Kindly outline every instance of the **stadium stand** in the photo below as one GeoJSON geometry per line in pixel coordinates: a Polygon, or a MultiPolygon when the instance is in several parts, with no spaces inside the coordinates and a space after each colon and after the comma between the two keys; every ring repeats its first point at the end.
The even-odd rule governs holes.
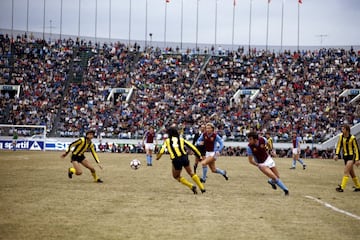
{"type": "MultiPolygon", "coordinates": [[[[307,51],[275,53],[254,50],[250,54],[244,53],[241,47],[237,51],[207,52],[201,55],[189,49],[183,52],[169,48],[164,50],[150,47],[141,52],[139,45],[127,46],[118,42],[109,44],[99,45],[77,39],[59,40],[53,44],[30,38],[25,35],[12,39],[5,35],[0,35],[0,85],[20,85],[21,91],[18,97],[12,92],[2,89],[0,95],[0,123],[9,124],[27,124],[46,125],[50,136],[75,137],[82,135],[88,128],[95,128],[102,137],[113,138],[141,138],[145,127],[150,124],[156,126],[161,134],[161,129],[171,123],[179,124],[186,139],[191,139],[198,122],[212,121],[218,127],[218,131],[226,141],[244,141],[247,133],[251,129],[261,129],[272,132],[274,142],[288,142],[291,131],[297,130],[306,142],[324,142],[337,134],[343,122],[354,125],[360,122],[360,109],[357,96],[341,95],[345,89],[360,89],[360,55],[352,49],[319,49],[315,51],[307,51]],[[128,101],[120,94],[116,99],[108,100],[109,91],[114,88],[134,88],[134,93],[128,101]],[[257,95],[252,95],[250,89],[257,90],[257,95]],[[239,89],[244,94],[236,95],[239,89]]],[[[243,154],[240,149],[229,149],[228,155],[243,154]]]]}

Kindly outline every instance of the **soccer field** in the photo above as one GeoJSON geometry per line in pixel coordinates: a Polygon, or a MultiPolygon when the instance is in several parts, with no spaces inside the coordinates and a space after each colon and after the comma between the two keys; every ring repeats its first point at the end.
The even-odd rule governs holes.
{"type": "MultiPolygon", "coordinates": [[[[255,167],[248,163],[247,158],[241,157],[221,157],[216,163],[218,167],[228,170],[229,182],[220,175],[214,174],[209,171],[206,185],[207,193],[194,195],[191,190],[173,179],[171,173],[171,162],[166,154],[150,168],[146,166],[145,155],[106,153],[99,153],[104,170],[97,169],[98,175],[104,180],[103,184],[94,183],[90,172],[84,168],[84,174],[68,179],[67,170],[70,165],[70,157],[60,159],[61,152],[9,151],[0,151],[0,239],[12,240],[23,239],[29,240],[50,239],[90,239],[103,240],[136,239],[177,240],[194,239],[198,240],[259,239],[287,240],[292,239],[334,239],[360,239],[360,192],[352,192],[353,183],[350,179],[347,188],[343,193],[336,192],[335,188],[341,180],[343,169],[343,161],[312,159],[305,159],[308,167],[305,171],[300,166],[295,170],[290,170],[291,159],[275,159],[283,181],[289,188],[290,194],[287,198],[280,189],[274,191],[267,182],[267,178],[255,167]],[[139,159],[143,162],[140,170],[132,170],[128,163],[135,158],[139,159]]],[[[183,171],[183,176],[190,180],[192,179],[183,171]]],[[[95,164],[89,152],[88,159],[95,164]]],[[[195,156],[190,156],[192,165],[195,156]]],[[[356,168],[359,177],[360,171],[356,168]]]]}

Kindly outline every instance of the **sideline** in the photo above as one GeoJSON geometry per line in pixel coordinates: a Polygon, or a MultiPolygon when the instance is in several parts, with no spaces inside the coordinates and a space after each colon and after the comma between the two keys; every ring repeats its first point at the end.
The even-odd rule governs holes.
{"type": "Polygon", "coordinates": [[[305,197],[313,200],[337,212],[342,213],[346,215],[354,218],[358,220],[360,220],[360,216],[358,216],[354,214],[348,212],[337,208],[331,205],[330,204],[320,200],[314,197],[310,196],[305,196],[305,197]]]}

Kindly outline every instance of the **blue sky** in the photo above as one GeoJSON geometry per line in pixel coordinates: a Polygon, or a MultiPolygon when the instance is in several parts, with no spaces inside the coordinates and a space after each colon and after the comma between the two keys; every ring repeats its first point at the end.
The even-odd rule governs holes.
{"type": "MultiPolygon", "coordinates": [[[[233,27],[233,0],[199,0],[198,29],[196,33],[197,0],[170,0],[166,7],[166,32],[165,28],[165,0],[131,0],[131,23],[129,20],[130,0],[85,0],[81,0],[80,19],[80,36],[95,37],[95,16],[97,16],[96,34],[97,38],[109,38],[109,5],[111,1],[111,38],[129,40],[145,40],[145,26],[147,22],[147,41],[151,40],[148,35],[152,32],[152,41],[181,42],[193,42],[212,44],[232,44],[233,27]],[[181,8],[183,2],[183,32],[181,35],[181,8]],[[147,20],[145,16],[146,2],[148,3],[147,20]],[[217,22],[215,35],[215,16],[217,16],[217,22]],[[96,14],[96,1],[98,5],[96,14]]],[[[360,45],[360,33],[358,24],[360,13],[360,0],[301,0],[304,2],[300,6],[300,25],[299,44],[303,46],[324,45],[360,45]]],[[[252,0],[251,25],[249,23],[250,15],[250,0],[236,0],[234,28],[234,45],[247,45],[249,41],[249,27],[251,26],[251,45],[266,45],[267,8],[268,0],[252,0]]],[[[28,22],[29,32],[43,32],[43,26],[44,0],[29,0],[29,17],[27,22],[27,0],[0,0],[0,28],[11,29],[13,19],[14,29],[25,31],[28,22]],[[14,3],[14,14],[12,19],[12,3],[14,3]]],[[[280,46],[281,41],[282,5],[284,1],[283,40],[283,46],[296,46],[298,39],[298,0],[276,0],[271,0],[269,11],[269,25],[268,44],[280,46]]],[[[77,35],[79,30],[78,18],[79,10],[79,0],[63,0],[63,8],[62,35],[77,35]]],[[[61,0],[45,0],[45,31],[50,32],[50,23],[52,34],[60,33],[60,9],[61,0]]]]}

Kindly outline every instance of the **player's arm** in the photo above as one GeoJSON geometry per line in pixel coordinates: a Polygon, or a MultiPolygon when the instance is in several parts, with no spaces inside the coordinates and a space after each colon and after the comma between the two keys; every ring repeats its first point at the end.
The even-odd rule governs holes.
{"type": "Polygon", "coordinates": [[[62,158],[66,157],[72,148],[78,145],[82,142],[82,140],[80,137],[79,139],[71,143],[68,147],[66,151],[66,152],[61,155],[62,158]]]}
{"type": "Polygon", "coordinates": [[[202,143],[204,140],[203,134],[201,134],[197,140],[195,144],[196,145],[203,145],[203,143],[202,143]]]}
{"type": "Polygon", "coordinates": [[[360,158],[359,154],[360,156],[359,147],[356,139],[354,136],[353,145],[354,159],[356,163],[359,162],[360,158]]]}
{"type": "Polygon", "coordinates": [[[102,168],[101,164],[100,166],[100,161],[95,149],[94,144],[91,144],[90,149],[91,152],[94,158],[94,159],[98,165],[101,170],[102,168]]]}
{"type": "Polygon", "coordinates": [[[224,147],[224,143],[221,137],[217,134],[216,137],[215,144],[217,143],[219,144],[216,149],[215,152],[221,153],[221,151],[222,151],[224,147]]]}
{"type": "Polygon", "coordinates": [[[159,152],[156,156],[156,160],[159,160],[164,153],[167,146],[167,141],[168,143],[169,139],[166,139],[161,148],[159,152]]]}
{"type": "Polygon", "coordinates": [[[334,158],[336,161],[339,157],[340,151],[342,147],[342,133],[339,137],[336,147],[334,158]]]}
{"type": "Polygon", "coordinates": [[[247,146],[247,151],[248,159],[249,163],[255,166],[258,166],[258,164],[255,160],[253,156],[252,150],[248,147],[247,146]]]}
{"type": "Polygon", "coordinates": [[[187,141],[184,139],[183,142],[184,140],[184,144],[192,150],[198,158],[201,158],[201,154],[199,150],[191,143],[187,141]]]}

